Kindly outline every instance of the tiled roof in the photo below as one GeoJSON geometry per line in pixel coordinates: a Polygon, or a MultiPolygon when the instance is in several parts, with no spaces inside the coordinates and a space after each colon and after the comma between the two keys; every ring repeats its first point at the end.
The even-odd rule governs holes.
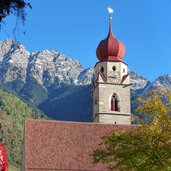
{"type": "Polygon", "coordinates": [[[50,170],[63,171],[107,171],[107,169],[104,165],[100,164],[94,165],[92,163],[92,159],[90,156],[92,152],[96,148],[100,141],[100,137],[106,135],[110,135],[114,131],[120,129],[124,129],[129,130],[136,127],[131,125],[120,125],[106,124],[92,123],[70,122],[57,121],[41,120],[27,120],[25,123],[24,147],[25,159],[25,171],[34,171],[45,170],[52,171],[50,170]]]}

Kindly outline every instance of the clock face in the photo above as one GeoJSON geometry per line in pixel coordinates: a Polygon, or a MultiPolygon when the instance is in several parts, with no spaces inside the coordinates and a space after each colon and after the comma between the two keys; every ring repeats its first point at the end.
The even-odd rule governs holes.
{"type": "Polygon", "coordinates": [[[119,74],[113,71],[110,71],[108,74],[108,76],[109,82],[114,83],[119,83],[120,79],[119,74]]]}

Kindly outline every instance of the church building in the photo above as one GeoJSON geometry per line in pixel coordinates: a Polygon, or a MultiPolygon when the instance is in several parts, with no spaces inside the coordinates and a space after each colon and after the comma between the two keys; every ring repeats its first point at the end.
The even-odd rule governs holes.
{"type": "Polygon", "coordinates": [[[109,28],[109,32],[106,38],[100,42],[97,48],[96,53],[99,62],[97,62],[94,68],[93,95],[93,122],[71,122],[47,120],[25,120],[24,137],[22,164],[22,170],[25,171],[72,171],[108,171],[107,165],[102,164],[93,165],[91,155],[98,146],[101,137],[109,135],[118,130],[131,130],[137,128],[137,126],[131,125],[130,100],[130,85],[128,69],[128,65],[122,61],[122,59],[125,53],[125,46],[117,39],[116,39],[112,31],[112,20],[110,16],[109,28]]]}

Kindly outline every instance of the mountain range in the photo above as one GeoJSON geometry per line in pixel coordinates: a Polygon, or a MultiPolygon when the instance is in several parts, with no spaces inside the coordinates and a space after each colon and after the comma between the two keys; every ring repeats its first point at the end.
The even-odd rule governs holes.
{"type": "MultiPolygon", "coordinates": [[[[85,69],[82,66],[79,62],[65,55],[54,50],[48,50],[29,52],[26,49],[21,43],[15,43],[12,39],[8,39],[0,42],[0,84],[1,88],[16,95],[29,104],[35,106],[41,110],[49,117],[53,119],[76,121],[92,121],[92,82],[94,73],[93,68],[85,69]]],[[[131,89],[131,93],[132,97],[139,95],[143,95],[152,89],[161,88],[167,91],[171,91],[171,75],[167,74],[161,76],[157,78],[152,82],[135,72],[130,71],[131,82],[132,84],[131,89]]]]}

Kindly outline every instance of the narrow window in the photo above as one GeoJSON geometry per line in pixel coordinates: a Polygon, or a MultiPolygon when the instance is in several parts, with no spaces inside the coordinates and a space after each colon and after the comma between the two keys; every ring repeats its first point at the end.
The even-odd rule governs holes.
{"type": "Polygon", "coordinates": [[[111,99],[111,111],[120,111],[119,105],[119,101],[118,96],[114,93],[111,99]]]}

